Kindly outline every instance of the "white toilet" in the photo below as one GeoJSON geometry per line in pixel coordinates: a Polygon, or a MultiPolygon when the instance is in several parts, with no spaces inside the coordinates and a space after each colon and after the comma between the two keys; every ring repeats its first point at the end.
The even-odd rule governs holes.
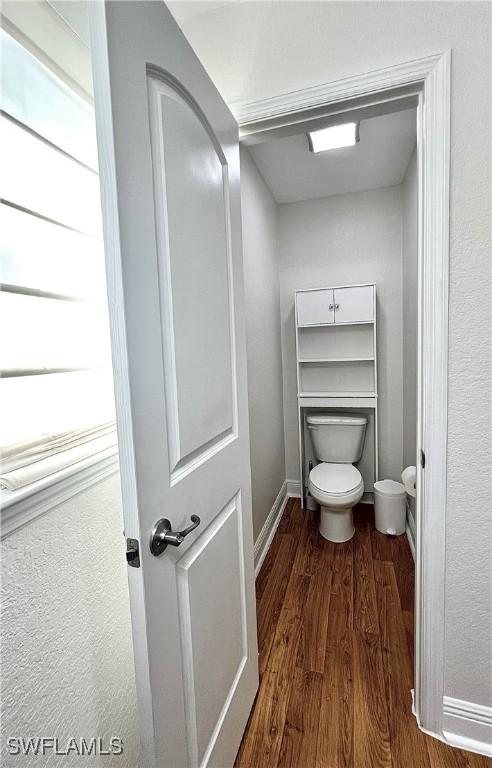
{"type": "Polygon", "coordinates": [[[363,449],[367,424],[367,418],[363,415],[355,415],[335,413],[312,413],[307,416],[307,426],[310,432],[316,457],[320,463],[311,470],[309,477],[309,490],[314,499],[320,504],[320,533],[327,540],[339,543],[350,540],[355,532],[353,521],[352,507],[361,500],[364,490],[364,483],[359,470],[352,464],[360,460],[363,449]]]}

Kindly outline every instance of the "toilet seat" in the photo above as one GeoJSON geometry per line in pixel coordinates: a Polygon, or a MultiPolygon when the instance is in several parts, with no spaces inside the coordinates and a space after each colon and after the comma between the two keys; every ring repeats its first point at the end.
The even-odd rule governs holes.
{"type": "Polygon", "coordinates": [[[355,489],[360,483],[362,477],[358,469],[351,464],[329,463],[324,462],[319,464],[311,470],[309,477],[314,486],[323,491],[327,491],[331,494],[335,495],[348,493],[355,489]]]}
{"type": "Polygon", "coordinates": [[[313,497],[323,506],[350,506],[360,500],[364,487],[363,479],[358,469],[350,464],[319,463],[309,474],[309,489],[313,497]]]}

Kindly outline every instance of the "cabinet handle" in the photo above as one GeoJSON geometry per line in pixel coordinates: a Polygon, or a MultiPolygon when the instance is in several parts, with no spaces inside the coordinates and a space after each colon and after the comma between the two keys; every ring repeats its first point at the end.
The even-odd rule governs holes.
{"type": "Polygon", "coordinates": [[[329,304],[329,310],[333,310],[334,309],[334,305],[332,304],[333,303],[329,304]]]}
{"type": "Polygon", "coordinates": [[[335,303],[335,311],[339,310],[339,304],[337,303],[335,303]]]}

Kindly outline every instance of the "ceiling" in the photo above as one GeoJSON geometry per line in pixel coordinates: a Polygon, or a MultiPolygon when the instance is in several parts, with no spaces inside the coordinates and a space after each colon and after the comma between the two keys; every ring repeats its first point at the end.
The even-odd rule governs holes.
{"type": "Polygon", "coordinates": [[[177,22],[181,27],[188,22],[191,21],[204,14],[213,11],[219,11],[227,8],[233,0],[170,0],[166,3],[177,22]]]}
{"type": "Polygon", "coordinates": [[[90,43],[89,16],[88,11],[88,4],[83,0],[47,0],[52,9],[57,13],[80,39],[89,47],[90,43]]]}
{"type": "Polygon", "coordinates": [[[401,183],[405,175],[411,155],[416,143],[416,109],[366,119],[360,121],[360,141],[356,146],[314,154],[309,151],[307,139],[304,133],[255,145],[248,148],[255,164],[277,203],[287,203],[397,185],[401,183]]]}
{"type": "MultiPolygon", "coordinates": [[[[221,93],[234,112],[234,102],[238,100],[272,95],[335,79],[340,65],[344,75],[351,74],[350,63],[353,51],[347,50],[343,41],[354,35],[353,16],[347,13],[347,4],[334,2],[244,2],[240,0],[167,0],[168,6],[221,93]],[[327,46],[327,35],[332,43],[327,46]]],[[[362,120],[360,126],[360,142],[355,147],[314,155],[309,152],[305,135],[277,139],[248,148],[255,163],[277,202],[285,203],[401,184],[416,141],[416,115],[414,109],[403,112],[362,120]]],[[[393,8],[384,6],[386,23],[400,27],[401,11],[393,18],[393,8]]],[[[370,21],[381,23],[380,4],[367,4],[370,21]]],[[[361,28],[364,43],[374,44],[376,51],[381,52],[379,39],[368,40],[361,28]]]]}

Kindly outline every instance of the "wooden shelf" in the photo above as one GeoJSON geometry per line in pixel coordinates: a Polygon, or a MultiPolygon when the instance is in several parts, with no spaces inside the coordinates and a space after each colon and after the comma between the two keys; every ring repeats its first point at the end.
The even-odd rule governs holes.
{"type": "Polygon", "coordinates": [[[298,398],[310,398],[308,397],[318,398],[322,397],[327,398],[338,398],[342,397],[347,398],[377,398],[377,394],[375,392],[361,391],[346,391],[330,392],[332,391],[324,392],[309,392],[304,392],[298,393],[298,398]]]}
{"type": "Polygon", "coordinates": [[[342,358],[344,357],[336,358],[299,358],[299,363],[335,363],[368,362],[374,362],[374,355],[369,357],[356,357],[342,358]]]}

